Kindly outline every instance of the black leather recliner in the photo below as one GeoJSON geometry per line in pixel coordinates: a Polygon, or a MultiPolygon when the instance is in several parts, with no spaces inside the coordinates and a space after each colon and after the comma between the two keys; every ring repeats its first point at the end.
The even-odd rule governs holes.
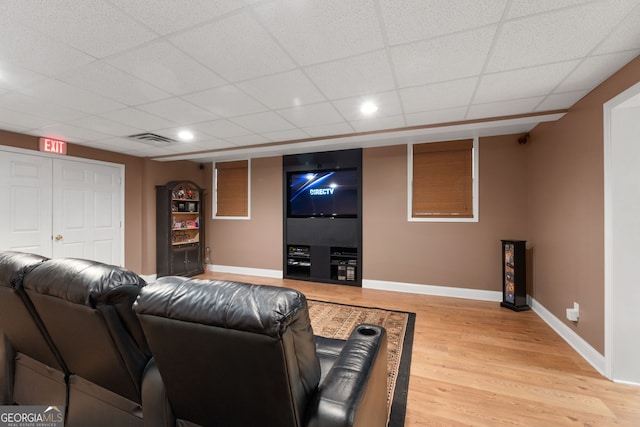
{"type": "Polygon", "coordinates": [[[384,328],[372,325],[359,325],[347,341],[313,337],[305,295],[291,289],[223,281],[211,281],[174,277],[164,277],[142,289],[134,308],[140,320],[157,365],[149,368],[143,386],[143,405],[145,409],[145,426],[259,426],[263,427],[310,426],[360,426],[373,427],[386,425],[387,342],[384,328]]]}
{"type": "Polygon", "coordinates": [[[42,322],[31,301],[24,291],[23,284],[25,275],[48,259],[38,255],[10,251],[0,252],[0,405],[18,404],[23,405],[58,405],[62,407],[67,404],[67,392],[66,379],[68,372],[61,357],[42,322]]]}
{"type": "Polygon", "coordinates": [[[24,276],[24,289],[43,323],[69,372],[69,394],[66,426],[143,426],[141,390],[143,375],[151,357],[144,335],[132,306],[140,290],[147,283],[132,271],[93,261],[69,258],[50,260],[39,265],[24,276]]]}

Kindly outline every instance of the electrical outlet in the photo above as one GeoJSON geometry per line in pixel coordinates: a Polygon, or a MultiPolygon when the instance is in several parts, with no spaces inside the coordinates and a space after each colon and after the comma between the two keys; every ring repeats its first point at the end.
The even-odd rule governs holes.
{"type": "Polygon", "coordinates": [[[566,315],[567,319],[571,321],[576,322],[579,320],[579,304],[575,301],[574,304],[573,308],[570,308],[566,309],[566,315]]]}

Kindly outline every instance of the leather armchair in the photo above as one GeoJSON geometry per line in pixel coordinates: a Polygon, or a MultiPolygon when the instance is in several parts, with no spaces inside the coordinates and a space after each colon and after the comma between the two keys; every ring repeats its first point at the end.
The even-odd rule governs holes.
{"type": "Polygon", "coordinates": [[[39,265],[24,276],[24,289],[61,356],[69,372],[68,384],[69,392],[66,426],[142,426],[141,389],[144,372],[151,357],[145,338],[132,306],[140,290],[146,283],[137,274],[122,268],[87,260],[66,258],[50,260],[39,265]]]}
{"type": "Polygon", "coordinates": [[[58,405],[63,406],[67,404],[66,379],[68,372],[60,355],[23,287],[25,275],[48,259],[42,256],[10,251],[0,252],[0,405],[18,404],[25,405],[58,405]]]}
{"type": "Polygon", "coordinates": [[[155,359],[147,368],[142,395],[146,426],[313,426],[360,426],[373,427],[386,425],[387,342],[384,328],[372,325],[359,325],[347,341],[313,337],[305,295],[291,289],[223,281],[212,281],[174,277],[164,277],[142,289],[134,306],[155,359]]]}

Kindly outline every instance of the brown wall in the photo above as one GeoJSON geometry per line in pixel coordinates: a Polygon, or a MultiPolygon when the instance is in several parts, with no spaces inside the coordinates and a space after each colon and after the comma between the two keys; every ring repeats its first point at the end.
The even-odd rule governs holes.
{"type": "MultiPolygon", "coordinates": [[[[211,183],[205,179],[206,171],[201,171],[198,164],[193,162],[157,162],[142,158],[72,144],[68,144],[67,157],[85,158],[125,165],[125,266],[141,274],[151,274],[155,272],[155,185],[164,183],[174,179],[190,179],[197,183],[204,182],[211,183]]],[[[0,145],[38,151],[38,138],[31,136],[0,130],[0,145]]],[[[207,168],[211,176],[210,164],[207,168]]]]}
{"type": "Polygon", "coordinates": [[[396,146],[366,149],[363,154],[363,276],[367,279],[501,291],[500,239],[527,239],[526,176],[527,146],[517,144],[517,135],[482,138],[479,143],[480,222],[469,223],[407,222],[407,146],[396,146]]]}
{"type": "Polygon", "coordinates": [[[637,58],[573,106],[563,118],[556,122],[539,125],[531,132],[529,168],[529,197],[533,260],[533,295],[535,299],[570,327],[598,351],[604,354],[604,182],[603,151],[603,104],[640,80],[640,58],[637,58]],[[565,309],[573,306],[573,302],[580,303],[580,320],[576,325],[565,319],[565,309]]]}
{"type": "Polygon", "coordinates": [[[251,220],[211,219],[207,222],[207,242],[211,249],[211,263],[219,265],[256,268],[263,269],[282,270],[283,238],[283,230],[282,167],[282,157],[251,159],[251,220]]]}

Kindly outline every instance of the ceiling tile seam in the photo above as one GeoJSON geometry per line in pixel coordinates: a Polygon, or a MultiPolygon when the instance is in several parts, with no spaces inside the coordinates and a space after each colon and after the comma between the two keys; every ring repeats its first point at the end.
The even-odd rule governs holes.
{"type": "MultiPolygon", "coordinates": [[[[504,22],[515,22],[520,20],[524,20],[545,15],[550,15],[572,9],[579,9],[589,5],[594,4],[600,3],[604,0],[593,0],[585,2],[576,4],[572,4],[554,9],[550,9],[544,10],[538,12],[526,14],[521,16],[513,17],[515,18],[504,19],[504,22]]],[[[513,0],[509,0],[510,4],[513,0]]]]}
{"type": "MultiPolygon", "coordinates": [[[[542,105],[551,95],[555,95],[557,90],[581,65],[585,63],[588,58],[591,58],[625,52],[623,51],[617,51],[594,55],[593,52],[597,51],[597,49],[609,39],[626,20],[630,20],[635,10],[640,9],[640,4],[638,4],[625,16],[615,25],[613,25],[607,36],[603,37],[586,55],[579,59],[578,63],[575,66],[538,104],[534,109],[534,111],[542,105]]],[[[565,63],[570,61],[561,61],[565,63]]]]}
{"type": "Polygon", "coordinates": [[[487,74],[486,70],[494,52],[495,47],[502,33],[504,21],[512,6],[512,0],[508,0],[505,4],[501,17],[498,22],[491,44],[487,52],[475,86],[465,112],[464,117],[467,121],[469,119],[469,115],[483,78],[487,74]]]}
{"type": "MultiPolygon", "coordinates": [[[[20,20],[14,23],[22,27],[28,32],[35,32],[43,38],[54,42],[54,43],[62,45],[69,49],[73,50],[84,55],[99,61],[99,58],[76,47],[72,46],[61,40],[44,32],[43,30],[36,26],[33,26],[22,20],[20,20]]],[[[31,71],[37,72],[39,70],[27,69],[31,71]]],[[[72,69],[69,69],[64,72],[70,71],[72,69]]]]}
{"type": "Polygon", "coordinates": [[[390,50],[391,50],[388,40],[388,32],[385,25],[379,0],[374,0],[374,8],[376,12],[376,15],[380,29],[384,46],[385,56],[390,66],[392,78],[394,86],[395,96],[398,102],[404,126],[408,126],[406,114],[400,94],[400,87],[398,81],[396,70],[396,65],[393,60],[390,50]]]}
{"type": "MultiPolygon", "coordinates": [[[[306,106],[328,102],[331,106],[340,116],[347,125],[354,131],[353,127],[340,111],[333,103],[324,91],[318,86],[314,80],[310,78],[303,66],[299,63],[280,41],[261,20],[259,15],[252,6],[250,9],[253,17],[267,34],[271,37],[272,41],[283,51],[296,67],[292,70],[299,70],[303,75],[320,94],[324,97],[324,101],[303,105],[306,106]]],[[[293,125],[295,129],[298,129],[306,133],[303,129],[294,124],[285,117],[278,113],[278,110],[283,110],[291,108],[289,107],[285,108],[277,109],[269,109],[269,111],[273,111],[284,120],[293,125]]],[[[253,80],[256,78],[244,80],[247,81],[253,80]]],[[[267,76],[260,76],[259,78],[269,77],[267,76]]],[[[272,75],[277,75],[281,73],[275,73],[272,75]]],[[[284,72],[293,71],[291,70],[286,70],[284,72]]],[[[239,80],[236,84],[242,83],[239,80]]]]}

